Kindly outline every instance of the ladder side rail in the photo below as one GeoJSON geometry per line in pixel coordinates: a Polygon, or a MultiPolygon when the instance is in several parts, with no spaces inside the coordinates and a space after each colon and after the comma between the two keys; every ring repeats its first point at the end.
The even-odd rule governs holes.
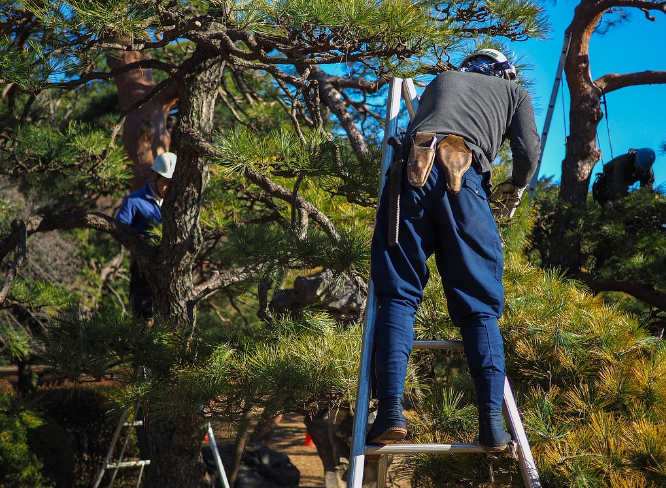
{"type": "Polygon", "coordinates": [[[378,460],[377,465],[377,488],[387,488],[388,480],[388,472],[389,464],[387,455],[381,455],[378,460]]]}
{"type": "MultiPolygon", "coordinates": [[[[350,458],[348,484],[349,488],[362,488],[365,456],[364,451],[370,396],[370,366],[374,337],[374,326],[377,310],[377,302],[372,281],[370,280],[366,307],[357,390],[356,406],[354,414],[354,420],[350,458]]],[[[392,78],[389,84],[389,91],[385,125],[380,174],[378,204],[384,187],[385,177],[394,155],[394,150],[387,142],[389,137],[397,133],[402,81],[400,78],[392,78]]]]}
{"type": "Polygon", "coordinates": [[[103,462],[102,467],[93,485],[93,488],[98,488],[104,475],[106,468],[109,463],[122,428],[127,417],[127,410],[121,416],[121,417],[113,436],[112,441],[103,462]]]}
{"type": "Polygon", "coordinates": [[[527,438],[508,379],[505,377],[504,392],[504,404],[509,425],[512,434],[518,446],[519,465],[525,486],[529,488],[541,488],[540,480],[527,438]]]}
{"type": "Polygon", "coordinates": [[[413,80],[410,78],[403,80],[402,89],[402,95],[409,115],[410,121],[413,120],[418,110],[419,103],[419,99],[414,86],[413,80]]]}
{"type": "Polygon", "coordinates": [[[207,427],[209,440],[213,453],[219,477],[222,483],[223,488],[230,488],[224,467],[220,456],[217,447],[212,426],[209,421],[208,428],[207,427]]]}
{"type": "Polygon", "coordinates": [[[144,470],[145,464],[141,464],[139,475],[137,481],[136,488],[139,488],[141,483],[144,470]]]}
{"type": "MultiPolygon", "coordinates": [[[[129,434],[127,434],[123,443],[118,459],[117,463],[114,463],[114,471],[112,477],[108,486],[108,488],[112,488],[118,473],[118,470],[122,467],[126,467],[128,462],[123,463],[122,459],[123,459],[126,448],[128,444],[129,438],[129,434]]],[[[128,463],[134,463],[132,460],[128,463]]],[[[109,465],[106,466],[109,467],[109,465]]]]}
{"type": "Polygon", "coordinates": [[[533,199],[538,180],[538,175],[542,161],[547,138],[558,93],[563,69],[568,53],[572,35],[569,31],[565,36],[564,42],[559,61],[549,103],[548,109],[541,136],[541,140],[540,153],[536,169],[529,186],[528,192],[531,200],[533,199]]]}

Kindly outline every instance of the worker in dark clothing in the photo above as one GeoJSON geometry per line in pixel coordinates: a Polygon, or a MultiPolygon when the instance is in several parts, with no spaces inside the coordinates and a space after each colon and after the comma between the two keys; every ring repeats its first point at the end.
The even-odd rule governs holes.
{"type": "Polygon", "coordinates": [[[403,438],[408,433],[401,406],[408,360],[413,343],[415,316],[430,274],[425,262],[434,251],[453,323],[460,328],[466,354],[478,399],[480,430],[479,443],[489,452],[505,450],[511,438],[503,426],[502,408],[505,373],[503,341],[498,325],[504,302],[502,247],[495,219],[511,219],[537,164],[540,150],[540,141],[536,128],[532,103],[527,91],[515,83],[515,69],[501,52],[485,48],[465,58],[459,70],[442,72],[427,86],[420,100],[418,111],[406,131],[405,147],[410,145],[406,178],[401,178],[399,236],[392,246],[388,236],[390,199],[388,190],[383,192],[378,211],[371,253],[372,278],[378,301],[375,335],[374,370],[378,409],[376,418],[367,436],[367,444],[388,444],[403,438]],[[491,194],[490,164],[496,157],[505,138],[509,138],[513,161],[512,176],[491,194]]]}
{"type": "MultiPolygon", "coordinates": [[[[135,228],[143,238],[151,238],[152,229],[162,223],[161,205],[172,180],[177,158],[175,154],[167,152],[156,157],[151,167],[152,172],[151,178],[146,184],[144,188],[128,195],[123,201],[116,217],[121,222],[135,228]]],[[[147,280],[140,270],[137,262],[132,258],[130,270],[130,283],[129,288],[130,300],[133,313],[136,317],[144,319],[150,323],[154,314],[154,299],[152,290],[147,280]]],[[[134,420],[141,420],[143,424],[135,426],[140,458],[144,460],[149,459],[149,444],[147,434],[146,420],[143,408],[139,407],[136,412],[134,420]]],[[[137,365],[137,375],[145,377],[147,369],[144,365],[137,365]]]]}
{"type": "MultiPolygon", "coordinates": [[[[152,177],[146,184],[144,188],[128,195],[123,201],[116,217],[121,222],[136,228],[142,237],[150,238],[151,229],[160,224],[162,219],[161,212],[161,204],[172,179],[176,163],[176,154],[167,152],[158,156],[151,167],[152,177]]],[[[134,314],[138,317],[148,319],[152,317],[154,312],[154,303],[152,291],[145,277],[140,271],[136,261],[132,260],[130,272],[130,283],[129,290],[132,309],[134,314]]]]}
{"type": "Polygon", "coordinates": [[[656,157],[654,150],[650,148],[642,148],[640,149],[630,149],[627,153],[613,159],[603,166],[603,173],[598,173],[593,186],[593,197],[602,207],[610,205],[615,200],[628,194],[629,187],[639,181],[641,188],[652,188],[655,180],[652,167],[656,157]]]}

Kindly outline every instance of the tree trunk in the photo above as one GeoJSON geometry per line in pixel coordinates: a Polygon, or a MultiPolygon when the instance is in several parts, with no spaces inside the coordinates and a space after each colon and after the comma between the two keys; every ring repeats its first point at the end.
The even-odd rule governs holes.
{"type": "MultiPolygon", "coordinates": [[[[324,480],[326,488],[345,488],[347,484],[350,454],[351,454],[350,441],[354,422],[353,417],[348,410],[343,409],[331,410],[324,409],[313,415],[305,415],[304,420],[306,428],[316,447],[324,468],[324,480]]],[[[363,482],[363,488],[375,487],[377,483],[377,461],[366,458],[366,463],[364,467],[363,482]]]]}
{"type": "MultiPolygon", "coordinates": [[[[154,261],[145,260],[142,264],[147,278],[154,293],[156,307],[160,316],[172,319],[177,327],[189,326],[193,330],[195,326],[194,314],[187,304],[194,295],[192,276],[193,262],[203,242],[198,220],[203,191],[208,180],[208,161],[199,151],[197,142],[209,140],[213,129],[213,116],[217,90],[222,76],[223,64],[214,54],[203,49],[197,49],[189,62],[189,66],[180,86],[179,126],[176,134],[179,149],[178,162],[171,185],[162,206],[163,226],[163,236],[154,261]]],[[[198,459],[204,432],[204,420],[196,406],[192,406],[192,411],[177,414],[166,420],[159,418],[152,421],[148,406],[148,440],[151,452],[151,465],[147,473],[146,488],[196,488],[205,469],[198,459]]],[[[151,371],[153,375],[168,375],[170,371],[151,371]]]]}
{"type": "MultiPolygon", "coordinates": [[[[170,110],[177,100],[178,85],[172,84],[136,109],[127,114],[123,126],[123,143],[127,156],[133,163],[133,175],[130,192],[143,188],[150,175],[150,168],[155,157],[161,153],[169,151],[171,143],[171,135],[167,129],[167,119],[170,110]]],[[[126,109],[149,94],[157,86],[151,69],[136,69],[117,75],[114,80],[117,87],[121,111],[126,109]]],[[[128,50],[117,57],[107,56],[107,62],[112,69],[117,69],[129,64],[143,59],[142,53],[128,50]]]]}
{"type": "Polygon", "coordinates": [[[205,432],[203,420],[198,411],[187,415],[182,414],[168,419],[161,418],[151,422],[149,414],[146,426],[151,463],[146,469],[146,476],[144,488],[198,488],[201,480],[207,470],[199,460],[199,455],[205,432]]]}
{"type": "Polygon", "coordinates": [[[592,79],[589,60],[589,41],[595,27],[603,14],[603,10],[598,12],[598,2],[583,2],[575,8],[574,18],[566,33],[573,35],[564,69],[571,98],[570,105],[570,131],[566,145],[566,155],[562,165],[562,177],[560,191],[560,199],[577,207],[585,209],[591,171],[601,155],[595,141],[598,125],[602,117],[600,100],[602,93],[592,79]]]}

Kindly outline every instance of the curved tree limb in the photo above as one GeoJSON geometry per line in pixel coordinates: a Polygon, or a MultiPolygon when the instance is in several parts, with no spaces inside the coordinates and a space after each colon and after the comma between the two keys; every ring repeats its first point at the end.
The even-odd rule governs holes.
{"type": "Polygon", "coordinates": [[[611,73],[605,74],[593,82],[606,93],[630,86],[646,85],[653,84],[666,84],[666,71],[645,71],[623,74],[611,73]]]}
{"type": "Polygon", "coordinates": [[[584,283],[594,292],[617,291],[626,293],[648,304],[661,310],[666,310],[666,294],[656,289],[652,286],[637,282],[611,279],[606,279],[580,271],[569,272],[569,276],[584,283]]]}
{"type": "MultiPolygon", "coordinates": [[[[26,238],[37,232],[46,232],[56,230],[63,230],[79,228],[86,228],[98,230],[109,234],[136,256],[145,257],[151,256],[156,250],[143,241],[135,229],[118,221],[112,217],[101,213],[66,214],[53,216],[33,216],[24,221],[26,238]]],[[[13,249],[20,245],[21,233],[21,226],[12,224],[13,232],[0,242],[0,262],[13,249]]]]}
{"type": "Polygon", "coordinates": [[[290,203],[313,219],[324,231],[332,239],[337,242],[340,238],[336,231],[334,226],[327,216],[320,211],[312,204],[300,195],[294,195],[293,191],[272,181],[268,178],[255,171],[247,169],[244,173],[249,180],[270,194],[275,197],[290,203]]]}
{"type": "Polygon", "coordinates": [[[188,300],[187,305],[188,316],[193,320],[194,309],[199,301],[220,290],[225,289],[242,282],[256,275],[263,273],[265,266],[250,266],[238,269],[231,270],[223,272],[214,271],[210,279],[196,286],[194,290],[195,296],[188,300]]]}
{"type": "Polygon", "coordinates": [[[310,77],[318,82],[321,99],[335,114],[343,127],[349,138],[352,147],[357,156],[361,157],[368,153],[368,149],[365,143],[363,136],[356,125],[353,119],[347,110],[347,106],[339,92],[333,86],[330,82],[327,75],[322,69],[317,66],[312,66],[310,77]]]}
{"type": "MultiPolygon", "coordinates": [[[[293,205],[297,208],[304,212],[318,224],[327,235],[336,242],[339,241],[340,237],[330,219],[312,204],[300,195],[294,195],[293,190],[278,184],[274,182],[267,177],[257,172],[250,169],[246,169],[243,174],[252,182],[267,192],[272,196],[280,199],[293,205]]],[[[222,157],[219,151],[210,144],[204,141],[195,134],[191,134],[184,131],[181,134],[181,139],[204,153],[217,157],[222,157]]]]}

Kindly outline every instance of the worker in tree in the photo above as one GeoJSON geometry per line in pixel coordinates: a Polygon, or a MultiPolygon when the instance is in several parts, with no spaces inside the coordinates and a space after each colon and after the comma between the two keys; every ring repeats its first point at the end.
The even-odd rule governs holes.
{"type": "MultiPolygon", "coordinates": [[[[176,154],[166,152],[156,157],[151,167],[151,178],[146,184],[144,188],[128,195],[123,201],[116,217],[121,222],[136,228],[140,235],[145,238],[150,238],[152,229],[161,223],[162,219],[161,210],[161,205],[172,179],[176,163],[176,154]]],[[[154,303],[152,291],[145,277],[141,272],[136,261],[132,259],[130,274],[130,284],[129,289],[132,311],[138,317],[149,319],[154,315],[154,303]]]]}
{"type": "Polygon", "coordinates": [[[373,392],[378,400],[377,416],[367,436],[367,444],[390,444],[406,436],[406,422],[401,405],[408,361],[414,336],[415,315],[429,276],[426,260],[434,253],[447,300],[450,317],[461,333],[478,400],[480,445],[489,452],[505,450],[511,438],[504,428],[502,413],[505,367],[503,340],[498,325],[504,302],[502,246],[494,217],[507,220],[512,217],[535,170],[540,152],[540,140],[536,128],[532,103],[527,91],[515,83],[516,71],[500,51],[483,48],[466,57],[458,69],[441,73],[428,84],[420,100],[418,111],[407,129],[403,144],[407,162],[398,194],[400,208],[397,240],[392,241],[389,232],[393,190],[383,192],[378,210],[371,252],[371,273],[378,302],[372,367],[374,375],[373,392]],[[496,157],[505,138],[509,139],[513,159],[512,176],[491,191],[491,163],[496,157]]]}
{"type": "Polygon", "coordinates": [[[602,207],[611,205],[613,201],[628,194],[629,187],[639,181],[641,188],[652,188],[655,180],[652,167],[656,157],[654,150],[650,148],[641,148],[639,149],[630,149],[627,153],[613,159],[603,166],[603,172],[597,174],[593,187],[593,197],[602,207]]]}

